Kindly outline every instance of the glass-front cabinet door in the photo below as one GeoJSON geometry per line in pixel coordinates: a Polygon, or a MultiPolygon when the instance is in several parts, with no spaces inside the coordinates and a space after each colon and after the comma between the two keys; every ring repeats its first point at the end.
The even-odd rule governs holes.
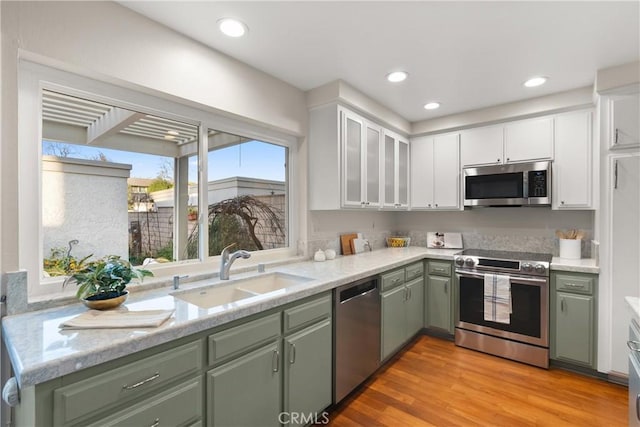
{"type": "Polygon", "coordinates": [[[388,208],[407,208],[409,201],[409,142],[403,139],[398,135],[385,130],[384,137],[384,145],[383,149],[384,157],[384,192],[383,207],[388,208]]]}
{"type": "Polygon", "coordinates": [[[360,206],[363,201],[362,186],[362,140],[364,125],[363,121],[357,116],[346,112],[342,112],[343,138],[343,206],[348,207],[353,207],[360,206]]]}
{"type": "Polygon", "coordinates": [[[366,188],[365,203],[366,207],[380,207],[380,143],[381,129],[372,124],[367,123],[366,130],[366,188]]]}

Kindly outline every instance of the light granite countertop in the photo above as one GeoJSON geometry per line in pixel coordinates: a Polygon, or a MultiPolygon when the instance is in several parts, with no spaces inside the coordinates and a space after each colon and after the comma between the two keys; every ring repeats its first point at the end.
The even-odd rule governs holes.
{"type": "MultiPolygon", "coordinates": [[[[430,249],[414,246],[406,248],[388,248],[351,256],[340,256],[335,259],[322,262],[307,261],[281,265],[267,269],[266,273],[279,272],[311,278],[307,282],[282,290],[207,309],[201,308],[172,296],[173,289],[163,288],[131,293],[125,305],[130,310],[174,309],[170,319],[157,328],[103,329],[91,330],[60,330],[60,324],[86,311],[85,307],[79,303],[6,317],[2,320],[3,335],[19,387],[28,387],[93,366],[218,326],[338,287],[344,284],[374,275],[424,258],[450,260],[460,249],[430,249]]],[[[594,260],[565,260],[554,257],[550,269],[556,270],[598,273],[594,260]]],[[[223,284],[218,278],[188,283],[181,286],[180,291],[218,284],[226,285],[260,273],[234,273],[231,279],[223,284]]]]}
{"type": "MultiPolygon", "coordinates": [[[[3,334],[18,384],[22,387],[32,386],[68,374],[199,332],[300,299],[425,258],[450,260],[459,249],[429,249],[417,247],[383,249],[351,256],[340,256],[333,260],[322,262],[306,261],[267,269],[266,273],[279,272],[307,277],[313,280],[292,287],[208,309],[201,308],[171,296],[173,289],[165,288],[131,293],[125,305],[130,310],[170,309],[175,311],[170,319],[157,328],[105,329],[83,330],[60,330],[59,324],[86,311],[85,307],[78,303],[66,306],[5,317],[2,322],[3,334]]],[[[181,290],[221,283],[219,278],[182,285],[181,290]]],[[[225,285],[260,273],[235,274],[225,285]]]]}
{"type": "Polygon", "coordinates": [[[591,258],[581,259],[570,259],[557,257],[553,257],[550,267],[551,270],[559,271],[578,272],[584,273],[599,274],[599,268],[597,265],[596,260],[591,258]]]}

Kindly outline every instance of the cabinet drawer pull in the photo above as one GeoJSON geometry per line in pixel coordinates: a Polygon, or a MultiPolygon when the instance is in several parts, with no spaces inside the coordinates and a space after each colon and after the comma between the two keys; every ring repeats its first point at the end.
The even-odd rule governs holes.
{"type": "Polygon", "coordinates": [[[636,352],[640,352],[640,342],[631,340],[629,340],[628,342],[627,340],[627,345],[630,350],[636,352]]]}
{"type": "Polygon", "coordinates": [[[444,274],[445,270],[444,268],[433,268],[433,271],[438,272],[443,272],[444,274]]]}
{"type": "Polygon", "coordinates": [[[160,375],[157,371],[155,374],[148,378],[138,382],[131,385],[129,385],[125,384],[122,388],[122,389],[127,390],[131,390],[139,387],[145,384],[155,380],[160,377],[160,375]]]}
{"type": "Polygon", "coordinates": [[[584,285],[582,284],[569,283],[565,283],[565,286],[572,288],[584,288],[584,285]]]}
{"type": "Polygon", "coordinates": [[[291,344],[290,351],[290,364],[294,364],[296,359],[296,349],[295,344],[291,344]]]}
{"type": "Polygon", "coordinates": [[[149,426],[152,427],[158,427],[160,425],[160,421],[159,418],[156,418],[154,422],[149,426]]]}
{"type": "Polygon", "coordinates": [[[278,372],[279,370],[280,357],[278,349],[274,349],[273,353],[273,357],[272,361],[273,361],[272,367],[272,371],[274,372],[278,372]]]}

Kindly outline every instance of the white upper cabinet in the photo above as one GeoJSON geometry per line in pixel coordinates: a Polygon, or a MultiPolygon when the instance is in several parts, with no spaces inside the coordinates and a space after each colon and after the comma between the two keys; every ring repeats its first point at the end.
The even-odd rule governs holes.
{"type": "Polygon", "coordinates": [[[460,134],[461,156],[461,162],[463,166],[499,164],[503,162],[503,125],[497,125],[466,130],[460,134]]]}
{"type": "Polygon", "coordinates": [[[343,161],[343,193],[342,207],[351,207],[380,208],[380,144],[381,128],[356,114],[346,110],[341,110],[343,161]]]}
{"type": "Polygon", "coordinates": [[[309,210],[335,210],[343,208],[378,209],[385,207],[397,208],[408,207],[409,197],[409,149],[407,140],[369,120],[341,106],[334,104],[312,109],[310,113],[308,160],[309,175],[308,186],[309,210]]]}
{"type": "Polygon", "coordinates": [[[538,160],[552,159],[553,155],[553,117],[539,118],[508,123],[504,127],[504,159],[503,163],[508,163],[538,160]]]}
{"type": "Polygon", "coordinates": [[[383,130],[383,146],[382,150],[383,154],[383,201],[382,205],[384,208],[405,209],[409,207],[409,142],[399,135],[387,130],[383,130]]]}
{"type": "Polygon", "coordinates": [[[503,164],[552,159],[553,155],[553,120],[550,116],[545,118],[530,119],[509,123],[466,130],[461,133],[461,160],[462,166],[473,166],[503,164]]]}
{"type": "Polygon", "coordinates": [[[592,140],[592,111],[579,111],[555,116],[555,160],[552,167],[553,179],[553,209],[593,209],[593,167],[592,155],[593,151],[592,140]]]}
{"type": "Polygon", "coordinates": [[[457,210],[461,209],[460,196],[460,144],[459,134],[442,135],[419,137],[411,140],[411,208],[417,210],[457,210]]]}
{"type": "Polygon", "coordinates": [[[640,94],[636,93],[627,95],[618,95],[610,97],[608,101],[609,113],[610,114],[609,121],[611,124],[609,131],[609,144],[610,148],[615,149],[640,146],[640,94]]]}

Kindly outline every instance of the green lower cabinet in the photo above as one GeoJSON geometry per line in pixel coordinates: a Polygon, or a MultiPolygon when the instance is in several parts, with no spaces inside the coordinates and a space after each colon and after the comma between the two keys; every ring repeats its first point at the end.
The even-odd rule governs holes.
{"type": "Polygon", "coordinates": [[[281,361],[282,349],[279,340],[218,367],[207,372],[207,426],[276,426],[280,425],[278,418],[281,411],[281,361]]]}
{"type": "Polygon", "coordinates": [[[102,419],[95,423],[88,426],[92,427],[133,426],[191,426],[200,422],[200,418],[202,411],[202,378],[197,378],[172,388],[149,399],[120,412],[102,419]]]}
{"type": "Polygon", "coordinates": [[[593,340],[594,334],[594,297],[591,296],[557,292],[556,296],[555,317],[555,337],[552,347],[552,358],[585,365],[594,368],[594,344],[593,340]]]}
{"type": "Polygon", "coordinates": [[[422,328],[424,320],[424,291],[423,278],[421,277],[381,294],[381,360],[384,360],[391,356],[404,344],[422,328]]]}
{"type": "Polygon", "coordinates": [[[381,322],[381,361],[392,355],[405,341],[406,335],[405,303],[406,299],[406,290],[404,286],[401,286],[381,294],[381,313],[382,317],[381,322]]]}
{"type": "Polygon", "coordinates": [[[429,328],[438,328],[453,334],[452,307],[452,293],[453,289],[452,284],[452,279],[448,277],[430,276],[427,279],[427,286],[425,326],[429,328]]]}
{"type": "Polygon", "coordinates": [[[422,329],[424,322],[424,279],[421,277],[406,284],[409,294],[406,304],[406,315],[407,319],[406,323],[407,329],[406,334],[408,339],[422,329]]]}
{"type": "Polygon", "coordinates": [[[289,423],[285,425],[304,425],[312,421],[322,419],[321,412],[332,404],[332,324],[330,318],[320,323],[307,328],[284,339],[285,352],[284,363],[284,413],[281,421],[289,423]]]}

